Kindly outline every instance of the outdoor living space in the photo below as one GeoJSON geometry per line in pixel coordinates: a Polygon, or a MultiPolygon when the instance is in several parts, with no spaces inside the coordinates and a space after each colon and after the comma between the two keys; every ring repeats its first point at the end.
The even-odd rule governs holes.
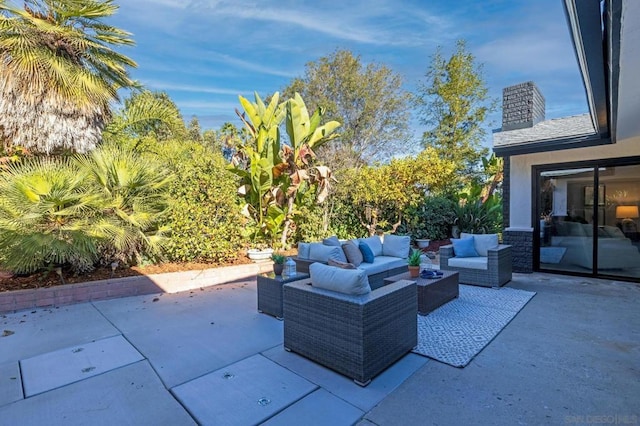
{"type": "Polygon", "coordinates": [[[541,273],[517,274],[501,289],[473,287],[497,297],[507,291],[523,290],[537,293],[504,329],[463,369],[409,352],[365,387],[283,348],[283,321],[257,311],[257,290],[254,278],[172,294],[161,293],[50,308],[33,309],[1,315],[0,360],[0,424],[15,425],[64,424],[297,424],[358,425],[432,424],[587,424],[603,418],[609,423],[636,424],[639,420],[637,397],[640,393],[639,360],[640,289],[637,284],[597,279],[564,277],[541,273]]]}

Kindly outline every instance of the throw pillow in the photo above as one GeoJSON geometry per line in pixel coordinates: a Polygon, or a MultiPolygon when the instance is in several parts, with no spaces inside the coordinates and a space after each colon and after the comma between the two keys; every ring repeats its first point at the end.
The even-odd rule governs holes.
{"type": "Polygon", "coordinates": [[[298,257],[303,259],[307,259],[309,258],[310,248],[310,244],[308,243],[304,243],[300,242],[299,244],[298,242],[298,257]]]}
{"type": "Polygon", "coordinates": [[[382,255],[396,257],[406,259],[409,255],[411,238],[408,236],[391,235],[389,234],[384,236],[384,240],[382,246],[382,255]]]}
{"type": "Polygon", "coordinates": [[[452,237],[451,241],[453,245],[455,256],[460,258],[465,257],[478,257],[478,254],[475,249],[474,244],[474,238],[469,238],[453,239],[452,237]]]}
{"type": "Polygon", "coordinates": [[[359,250],[361,251],[363,258],[363,262],[368,263],[374,263],[375,259],[373,252],[370,247],[366,243],[361,241],[359,244],[359,250]]]}
{"type": "Polygon", "coordinates": [[[327,246],[321,243],[311,243],[309,253],[309,259],[319,262],[327,263],[330,258],[341,261],[347,262],[346,256],[344,254],[341,247],[327,246]]]}
{"type": "Polygon", "coordinates": [[[338,267],[344,269],[356,269],[356,266],[351,263],[343,262],[336,260],[330,258],[328,261],[328,265],[331,266],[338,267]]]}
{"type": "Polygon", "coordinates": [[[360,241],[366,243],[372,251],[374,256],[381,256],[382,254],[383,246],[380,237],[376,236],[360,239],[360,241]]]}
{"type": "Polygon", "coordinates": [[[348,241],[341,246],[348,262],[356,266],[357,267],[364,261],[362,253],[357,245],[351,241],[348,241]]]}
{"type": "Polygon", "coordinates": [[[479,256],[483,256],[484,257],[488,256],[488,250],[498,248],[499,244],[498,235],[496,234],[475,234],[461,233],[460,237],[463,239],[469,237],[473,238],[474,243],[474,247],[479,256]]]}
{"type": "Polygon", "coordinates": [[[371,292],[371,290],[366,272],[360,269],[346,269],[338,268],[318,263],[312,263],[309,268],[309,272],[312,286],[351,295],[362,295],[371,292]]]}
{"type": "Polygon", "coordinates": [[[336,246],[340,247],[342,245],[341,244],[338,238],[335,235],[324,239],[323,239],[322,243],[325,245],[330,246],[336,246]]]}

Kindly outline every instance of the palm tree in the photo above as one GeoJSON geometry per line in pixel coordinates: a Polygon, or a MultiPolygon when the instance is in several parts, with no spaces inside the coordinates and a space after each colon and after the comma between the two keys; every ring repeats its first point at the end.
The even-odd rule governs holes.
{"type": "Polygon", "coordinates": [[[85,152],[94,148],[101,139],[102,130],[110,114],[109,102],[117,99],[117,89],[135,87],[134,81],[129,78],[128,67],[137,66],[133,60],[116,51],[111,47],[134,44],[129,33],[103,23],[102,19],[113,14],[119,8],[110,0],[24,0],[24,9],[11,5],[5,0],[0,0],[0,59],[2,63],[0,70],[0,139],[5,152],[18,145],[33,151],[49,154],[66,150],[85,152]]]}

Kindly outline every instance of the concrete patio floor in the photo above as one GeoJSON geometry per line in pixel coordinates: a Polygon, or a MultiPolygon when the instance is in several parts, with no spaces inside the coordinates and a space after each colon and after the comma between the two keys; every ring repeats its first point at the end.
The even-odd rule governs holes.
{"type": "Polygon", "coordinates": [[[541,274],[515,274],[508,286],[538,293],[505,329],[466,368],[460,369],[410,353],[364,388],[360,388],[348,379],[287,351],[282,348],[282,322],[256,311],[256,279],[173,294],[139,296],[0,315],[0,425],[129,424],[133,425],[234,424],[402,425],[517,424],[638,424],[640,417],[640,288],[638,284],[541,274]]]}

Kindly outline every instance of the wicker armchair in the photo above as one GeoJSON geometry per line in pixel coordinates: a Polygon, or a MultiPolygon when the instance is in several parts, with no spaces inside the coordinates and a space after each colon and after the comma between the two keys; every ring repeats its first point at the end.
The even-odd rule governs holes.
{"type": "Polygon", "coordinates": [[[310,286],[310,280],[303,280],[284,285],[284,346],[286,351],[292,351],[351,378],[360,386],[368,385],[371,379],[393,364],[417,345],[417,294],[416,283],[412,281],[399,281],[385,286],[364,295],[356,296],[339,293],[310,286]]]}
{"type": "Polygon", "coordinates": [[[452,244],[440,247],[440,269],[455,271],[459,272],[459,282],[463,284],[468,284],[489,287],[501,287],[512,279],[512,258],[510,245],[499,245],[496,249],[488,249],[487,269],[484,270],[449,266],[449,259],[455,256],[452,244]]]}

